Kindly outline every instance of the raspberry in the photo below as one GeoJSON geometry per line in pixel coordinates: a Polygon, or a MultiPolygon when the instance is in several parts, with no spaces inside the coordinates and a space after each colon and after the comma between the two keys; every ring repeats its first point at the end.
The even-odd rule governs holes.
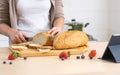
{"type": "Polygon", "coordinates": [[[59,58],[65,57],[63,58],[67,59],[68,57],[68,52],[64,51],[60,53],[59,58]]]}
{"type": "Polygon", "coordinates": [[[91,50],[90,54],[89,52],[89,57],[95,57],[96,55],[96,50],[91,50]]]}
{"type": "Polygon", "coordinates": [[[10,60],[15,60],[15,58],[12,53],[8,56],[9,61],[10,60]]]}

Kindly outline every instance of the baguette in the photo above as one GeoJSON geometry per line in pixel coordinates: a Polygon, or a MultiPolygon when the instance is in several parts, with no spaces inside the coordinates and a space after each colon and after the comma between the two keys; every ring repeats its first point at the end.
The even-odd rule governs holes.
{"type": "Polygon", "coordinates": [[[56,49],[68,49],[82,46],[86,45],[88,41],[88,37],[84,32],[76,30],[72,30],[74,31],[70,31],[64,32],[54,38],[53,47],[56,49]]]}

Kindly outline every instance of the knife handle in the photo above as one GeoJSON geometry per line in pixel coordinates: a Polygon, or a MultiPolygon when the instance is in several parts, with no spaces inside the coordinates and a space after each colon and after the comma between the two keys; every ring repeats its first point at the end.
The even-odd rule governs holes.
{"type": "Polygon", "coordinates": [[[26,37],[24,38],[28,41],[32,41],[32,37],[26,37]]]}

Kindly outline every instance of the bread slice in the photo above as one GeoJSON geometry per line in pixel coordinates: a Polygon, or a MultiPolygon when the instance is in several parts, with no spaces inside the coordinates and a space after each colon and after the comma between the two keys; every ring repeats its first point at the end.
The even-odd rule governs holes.
{"type": "Polygon", "coordinates": [[[54,38],[53,47],[56,49],[68,49],[77,47],[86,45],[88,41],[88,37],[84,32],[76,30],[72,30],[74,31],[67,31],[62,33],[54,38]]]}
{"type": "Polygon", "coordinates": [[[29,49],[25,46],[18,46],[14,45],[10,47],[14,50],[21,51],[29,49]]]}
{"type": "Polygon", "coordinates": [[[14,44],[14,46],[26,46],[30,44],[30,42],[26,42],[22,43],[14,44]]]}
{"type": "Polygon", "coordinates": [[[35,44],[28,44],[27,48],[28,47],[29,48],[36,49],[40,49],[41,47],[41,45],[35,44]]]}
{"type": "Polygon", "coordinates": [[[53,49],[53,46],[41,46],[41,49],[53,49]]]}
{"type": "Polygon", "coordinates": [[[52,46],[53,45],[53,41],[52,37],[49,33],[45,32],[42,32],[37,34],[33,37],[32,41],[33,43],[46,46],[52,46]]]}

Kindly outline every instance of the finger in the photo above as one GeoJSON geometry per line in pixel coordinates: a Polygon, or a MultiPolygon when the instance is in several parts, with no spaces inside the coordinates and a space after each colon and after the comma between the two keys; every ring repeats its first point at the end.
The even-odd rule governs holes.
{"type": "Polygon", "coordinates": [[[50,34],[55,30],[51,29],[51,30],[47,32],[50,34]]]}
{"type": "Polygon", "coordinates": [[[15,35],[16,41],[16,42],[21,43],[22,42],[19,36],[20,35],[15,35]]]}
{"type": "Polygon", "coordinates": [[[17,40],[17,38],[16,37],[15,37],[12,42],[15,44],[21,43],[17,40]]]}
{"type": "Polygon", "coordinates": [[[24,37],[27,37],[25,33],[22,33],[24,37]]]}
{"type": "Polygon", "coordinates": [[[51,35],[53,35],[53,36],[57,34],[59,32],[56,30],[52,32],[51,35]]]}
{"type": "Polygon", "coordinates": [[[54,35],[56,36],[60,34],[60,32],[58,32],[54,35]]]}
{"type": "Polygon", "coordinates": [[[49,31],[48,32],[48,33],[52,33],[55,29],[56,31],[56,27],[54,27],[49,31]]]}
{"type": "Polygon", "coordinates": [[[62,32],[58,30],[56,34],[53,35],[56,36],[60,34],[62,32]]]}
{"type": "Polygon", "coordinates": [[[27,40],[25,38],[24,34],[20,33],[19,32],[19,37],[22,42],[26,42],[27,40]]]}
{"type": "Polygon", "coordinates": [[[22,42],[26,42],[26,40],[24,36],[22,35],[19,36],[19,37],[22,42]]]}
{"type": "Polygon", "coordinates": [[[25,33],[22,33],[26,41],[28,41],[28,38],[25,33]]]}
{"type": "Polygon", "coordinates": [[[18,42],[17,41],[15,37],[13,37],[15,38],[11,37],[12,44],[13,42],[14,44],[18,42]]]}

